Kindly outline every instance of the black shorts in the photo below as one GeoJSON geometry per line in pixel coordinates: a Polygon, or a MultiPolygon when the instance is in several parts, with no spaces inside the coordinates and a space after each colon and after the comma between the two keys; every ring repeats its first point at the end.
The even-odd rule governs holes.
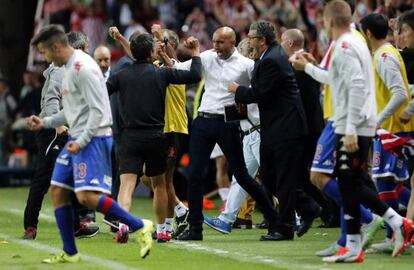
{"type": "Polygon", "coordinates": [[[168,166],[176,166],[183,153],[184,147],[188,139],[188,135],[186,134],[181,133],[169,132],[170,133],[165,133],[167,144],[167,162],[168,166]]]}
{"type": "Polygon", "coordinates": [[[145,163],[145,175],[150,176],[156,176],[164,173],[166,169],[167,151],[166,137],[162,131],[148,130],[124,130],[121,137],[121,142],[119,152],[119,168],[120,174],[127,174],[125,173],[136,174],[139,176],[143,175],[143,166],[145,163]]]}

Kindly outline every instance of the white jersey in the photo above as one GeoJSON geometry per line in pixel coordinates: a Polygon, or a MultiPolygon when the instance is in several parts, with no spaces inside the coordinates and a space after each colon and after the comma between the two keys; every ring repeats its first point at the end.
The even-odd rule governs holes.
{"type": "Polygon", "coordinates": [[[328,69],[329,75],[329,83],[332,88],[332,92],[335,111],[333,119],[334,123],[335,133],[343,135],[356,134],[360,136],[374,136],[377,122],[376,117],[375,83],[374,70],[370,52],[366,44],[359,38],[350,32],[342,35],[336,42],[328,69]]]}
{"type": "Polygon", "coordinates": [[[76,142],[82,147],[89,143],[92,137],[105,135],[111,131],[112,118],[108,94],[102,71],[92,57],[80,50],[75,50],[71,57],[64,66],[64,73],[62,85],[62,103],[63,109],[59,112],[51,117],[44,118],[46,127],[58,127],[67,123],[69,126],[69,133],[72,137],[76,138],[76,142]]]}

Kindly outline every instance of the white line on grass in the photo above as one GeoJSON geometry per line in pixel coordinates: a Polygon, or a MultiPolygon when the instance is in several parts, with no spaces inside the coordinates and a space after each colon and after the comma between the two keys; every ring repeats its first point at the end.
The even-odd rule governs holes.
{"type": "MultiPolygon", "coordinates": [[[[292,267],[304,269],[309,269],[329,270],[331,269],[315,265],[310,265],[296,264],[291,261],[283,260],[278,258],[261,256],[249,255],[244,253],[238,252],[232,252],[227,250],[214,248],[199,244],[180,241],[172,241],[173,245],[162,245],[170,248],[185,249],[191,251],[199,251],[203,253],[215,254],[215,255],[238,261],[245,262],[252,262],[257,263],[264,264],[276,267],[283,267],[288,268],[292,267]]],[[[55,218],[50,215],[44,214],[40,214],[40,218],[42,218],[48,221],[55,221],[55,218]]],[[[7,209],[6,211],[19,215],[23,213],[23,211],[19,209],[7,209]]],[[[81,257],[86,258],[85,255],[81,257]]]]}
{"type": "MultiPolygon", "coordinates": [[[[138,268],[133,268],[121,263],[116,262],[111,260],[107,260],[103,258],[82,254],[81,255],[82,260],[108,269],[127,270],[141,270],[138,268]]],[[[0,233],[0,237],[8,241],[16,243],[23,246],[30,247],[35,249],[44,251],[45,252],[58,254],[62,252],[60,249],[36,242],[32,241],[16,239],[8,235],[0,233]]]]}
{"type": "Polygon", "coordinates": [[[203,245],[196,243],[187,242],[179,241],[173,241],[171,245],[167,244],[166,246],[171,248],[180,249],[184,249],[190,251],[198,251],[202,253],[206,253],[215,255],[238,261],[245,262],[264,264],[272,266],[276,268],[280,268],[281,267],[286,268],[307,269],[320,269],[329,270],[329,269],[316,265],[306,265],[294,263],[293,261],[282,260],[278,258],[271,257],[259,256],[251,255],[239,252],[234,252],[222,249],[214,248],[203,245]]]}

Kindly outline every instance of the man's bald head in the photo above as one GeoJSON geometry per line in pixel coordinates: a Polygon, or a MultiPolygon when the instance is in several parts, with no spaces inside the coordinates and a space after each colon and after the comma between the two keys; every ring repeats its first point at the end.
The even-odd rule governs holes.
{"type": "Polygon", "coordinates": [[[213,35],[213,47],[217,54],[219,58],[226,59],[230,57],[233,53],[235,49],[236,41],[236,35],[233,29],[229,27],[225,26],[226,27],[221,27],[216,30],[213,35]]]}
{"type": "Polygon", "coordinates": [[[335,0],[330,2],[325,6],[324,13],[324,18],[327,20],[331,20],[333,25],[332,26],[341,28],[344,27],[349,27],[352,21],[352,12],[350,7],[348,3],[342,0],[335,0]]]}
{"type": "Polygon", "coordinates": [[[230,40],[232,40],[236,41],[236,36],[235,31],[231,28],[227,26],[225,26],[217,29],[214,33],[214,34],[221,35],[226,38],[230,40]]]}
{"type": "Polygon", "coordinates": [[[101,69],[101,70],[104,74],[109,68],[111,60],[111,54],[109,49],[108,48],[108,47],[101,45],[102,46],[98,46],[95,50],[93,56],[95,60],[98,64],[101,69]]]}
{"type": "Polygon", "coordinates": [[[305,38],[301,30],[297,29],[288,29],[290,30],[286,30],[282,35],[282,40],[285,38],[291,42],[291,46],[295,47],[300,49],[304,47],[305,38]]]}

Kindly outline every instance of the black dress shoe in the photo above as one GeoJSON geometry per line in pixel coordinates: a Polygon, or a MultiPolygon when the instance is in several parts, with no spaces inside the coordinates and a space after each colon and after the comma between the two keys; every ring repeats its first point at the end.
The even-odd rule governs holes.
{"type": "Polygon", "coordinates": [[[296,233],[298,237],[300,237],[307,233],[310,228],[311,228],[314,218],[307,218],[309,219],[304,219],[300,225],[299,226],[296,233]]]}
{"type": "Polygon", "coordinates": [[[265,235],[261,236],[260,241],[280,241],[289,240],[293,240],[294,237],[292,232],[290,235],[285,235],[278,232],[272,232],[265,235]]]}
{"type": "Polygon", "coordinates": [[[248,220],[239,218],[236,218],[236,221],[233,223],[232,228],[237,229],[252,229],[252,220],[248,220]]]}
{"type": "Polygon", "coordinates": [[[182,233],[182,234],[177,237],[177,240],[182,241],[201,241],[203,240],[203,236],[201,232],[199,233],[189,230],[187,230],[182,233]]]}
{"type": "Polygon", "coordinates": [[[265,218],[261,223],[255,224],[255,228],[262,229],[268,229],[269,227],[269,223],[265,218]]]}
{"type": "Polygon", "coordinates": [[[302,218],[302,221],[298,228],[296,233],[298,237],[300,237],[307,233],[308,231],[311,227],[314,220],[315,219],[320,216],[321,211],[319,207],[316,207],[313,212],[310,216],[302,218]]]}

